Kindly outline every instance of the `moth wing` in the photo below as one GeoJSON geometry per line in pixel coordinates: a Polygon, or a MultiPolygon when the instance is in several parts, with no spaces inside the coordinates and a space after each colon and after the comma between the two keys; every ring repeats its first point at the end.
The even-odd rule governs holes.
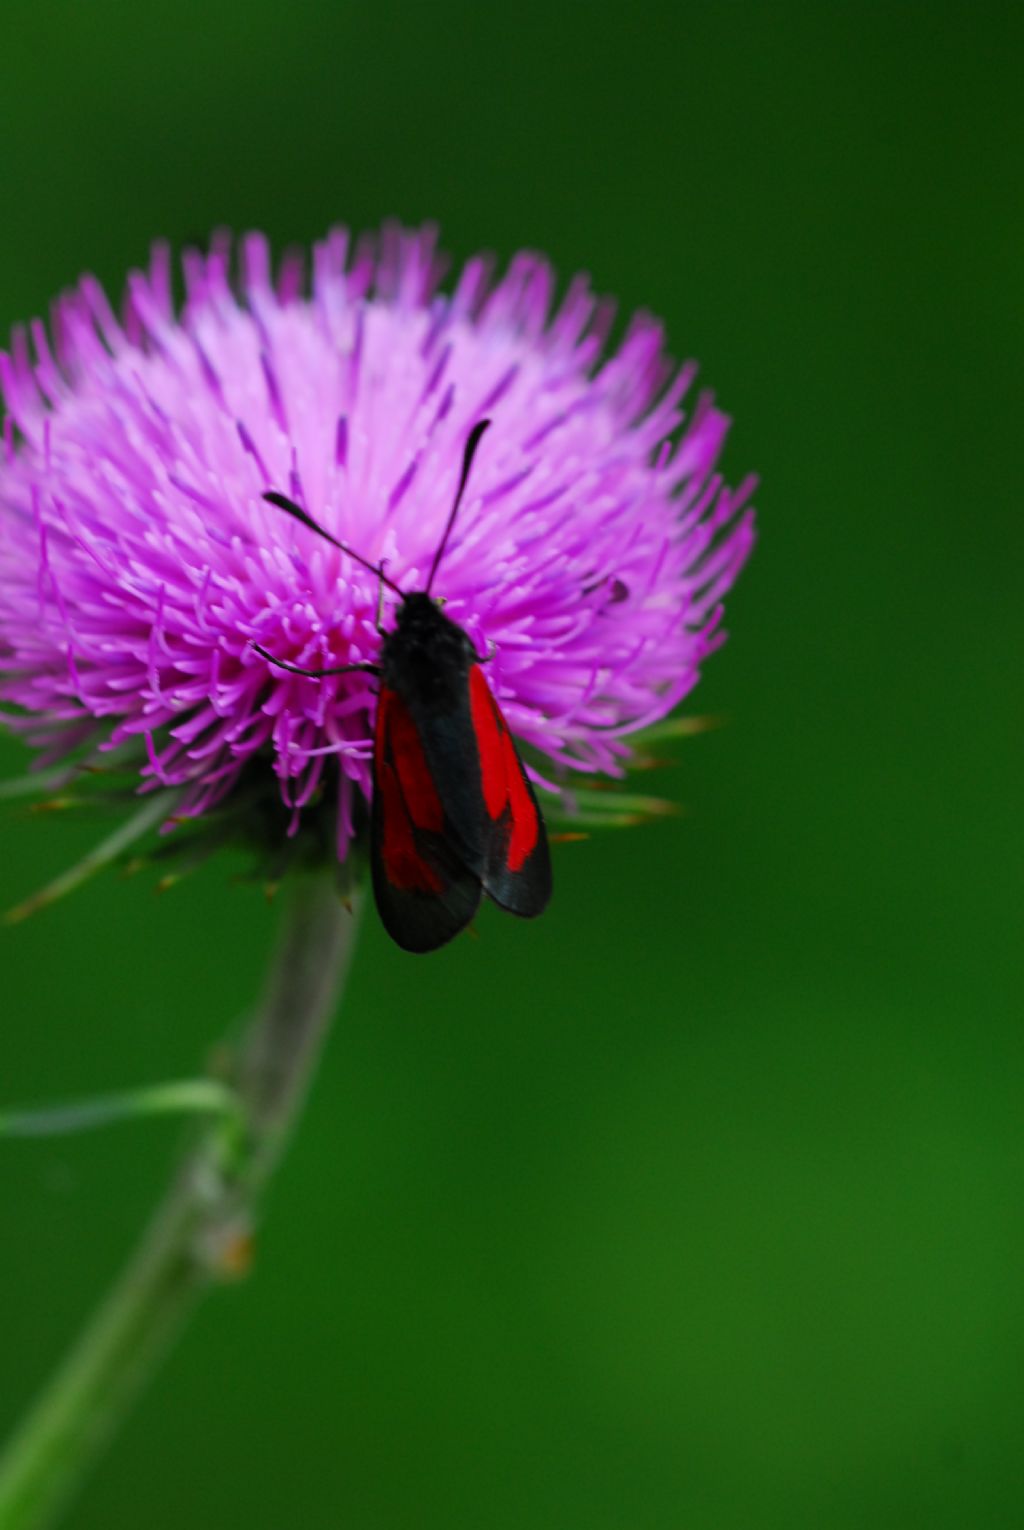
{"type": "Polygon", "coordinates": [[[471,921],[481,900],[481,880],[453,848],[447,817],[420,733],[405,701],[392,689],[383,687],[378,702],[374,751],[374,787],[371,818],[371,859],[374,894],[383,925],[399,946],[411,952],[426,952],[447,943],[471,921]]]}
{"type": "Polygon", "coordinates": [[[474,664],[469,670],[469,702],[480,767],[480,778],[486,827],[485,855],[481,878],[485,892],[504,909],[523,917],[534,917],[542,913],[550,898],[552,887],[550,854],[543,816],[507,724],[481,668],[474,664]]]}

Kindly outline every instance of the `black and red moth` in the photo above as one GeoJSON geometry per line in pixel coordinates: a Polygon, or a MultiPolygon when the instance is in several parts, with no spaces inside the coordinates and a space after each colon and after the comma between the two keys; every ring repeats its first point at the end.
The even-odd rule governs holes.
{"type": "Polygon", "coordinates": [[[458,490],[424,590],[405,593],[374,565],[326,531],[293,501],[272,491],[264,496],[372,571],[401,598],[394,628],[383,632],[379,663],[310,670],[282,662],[257,644],[257,651],[281,668],[313,678],[359,669],[379,675],[380,684],[374,735],[370,852],[375,899],[384,927],[402,949],[423,953],[444,945],[471,922],[485,893],[504,910],[522,917],[539,916],[550,899],[552,879],[549,848],[542,814],[512,737],[483,672],[483,662],[466,632],[448,617],[430,592],[460,505],[476,449],[489,422],[482,419],[467,437],[458,490]]]}

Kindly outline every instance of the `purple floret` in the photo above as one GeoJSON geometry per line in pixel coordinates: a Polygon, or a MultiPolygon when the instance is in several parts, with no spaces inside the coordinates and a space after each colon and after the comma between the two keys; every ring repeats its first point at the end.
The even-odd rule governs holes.
{"type": "Polygon", "coordinates": [[[227,240],[183,257],[185,303],[176,314],[168,250],[157,247],[148,272],[131,275],[120,320],[90,277],[55,305],[51,341],[41,323],[16,333],[0,368],[6,419],[0,474],[0,701],[16,709],[8,720],[51,759],[86,745],[138,745],[141,790],[173,785],[184,791],[175,813],[199,816],[230,791],[245,767],[265,758],[295,819],[322,787],[338,803],[338,854],[347,852],[358,795],[369,796],[375,682],[363,673],[314,680],[289,674],[255,652],[254,641],[288,663],[317,669],[377,658],[376,577],[261,497],[271,489],[290,496],[405,590],[422,588],[455,493],[466,434],[481,417],[491,418],[434,591],[481,652],[494,648],[487,676],[514,732],[551,762],[545,778],[558,782],[568,770],[621,774],[629,733],[666,715],[695,685],[703,658],[721,642],[720,603],[753,546],[752,480],[731,491],[714,471],[729,420],[703,395],[680,433],[693,366],[672,373],[657,321],[636,316],[614,354],[603,354],[612,311],[578,277],[553,309],[553,271],[540,256],[519,253],[496,281],[485,258],[470,260],[444,295],[433,231],[386,228],[376,242],[334,231],[314,249],[310,282],[299,254],[286,255],[275,274],[262,236],[243,239],[237,282],[227,240]]]}

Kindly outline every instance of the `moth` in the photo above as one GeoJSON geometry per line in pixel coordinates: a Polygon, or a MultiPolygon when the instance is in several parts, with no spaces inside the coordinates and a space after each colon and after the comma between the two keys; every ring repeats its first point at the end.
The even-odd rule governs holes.
{"type": "Polygon", "coordinates": [[[254,643],[263,658],[287,671],[315,679],[357,670],[375,674],[380,683],[374,728],[370,853],[375,901],[386,932],[407,952],[428,952],[447,943],[471,922],[485,894],[507,912],[528,918],[541,914],[549,902],[553,879],[544,818],[514,740],[483,671],[490,655],[481,656],[465,631],[445,614],[442,603],[431,591],[457,517],[477,449],[490,421],[480,420],[466,438],[457,492],[424,589],[404,592],[384,571],[328,532],[294,501],[272,490],[263,497],[377,575],[382,599],[385,586],[400,597],[392,629],[385,631],[378,616],[381,644],[379,661],[313,670],[286,663],[254,643]]]}

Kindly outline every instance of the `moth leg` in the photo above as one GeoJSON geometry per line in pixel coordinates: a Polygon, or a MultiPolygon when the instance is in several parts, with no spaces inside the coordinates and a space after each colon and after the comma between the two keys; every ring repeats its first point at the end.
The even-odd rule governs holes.
{"type": "Polygon", "coordinates": [[[384,635],[383,616],[383,611],[385,584],[384,570],[387,560],[382,559],[378,569],[378,592],[375,623],[378,634],[384,635]]]}
{"type": "Polygon", "coordinates": [[[379,674],[379,666],[371,663],[357,663],[317,670],[308,669],[277,658],[258,643],[253,642],[252,647],[263,658],[280,669],[308,678],[320,678],[352,672],[379,674]]]}

